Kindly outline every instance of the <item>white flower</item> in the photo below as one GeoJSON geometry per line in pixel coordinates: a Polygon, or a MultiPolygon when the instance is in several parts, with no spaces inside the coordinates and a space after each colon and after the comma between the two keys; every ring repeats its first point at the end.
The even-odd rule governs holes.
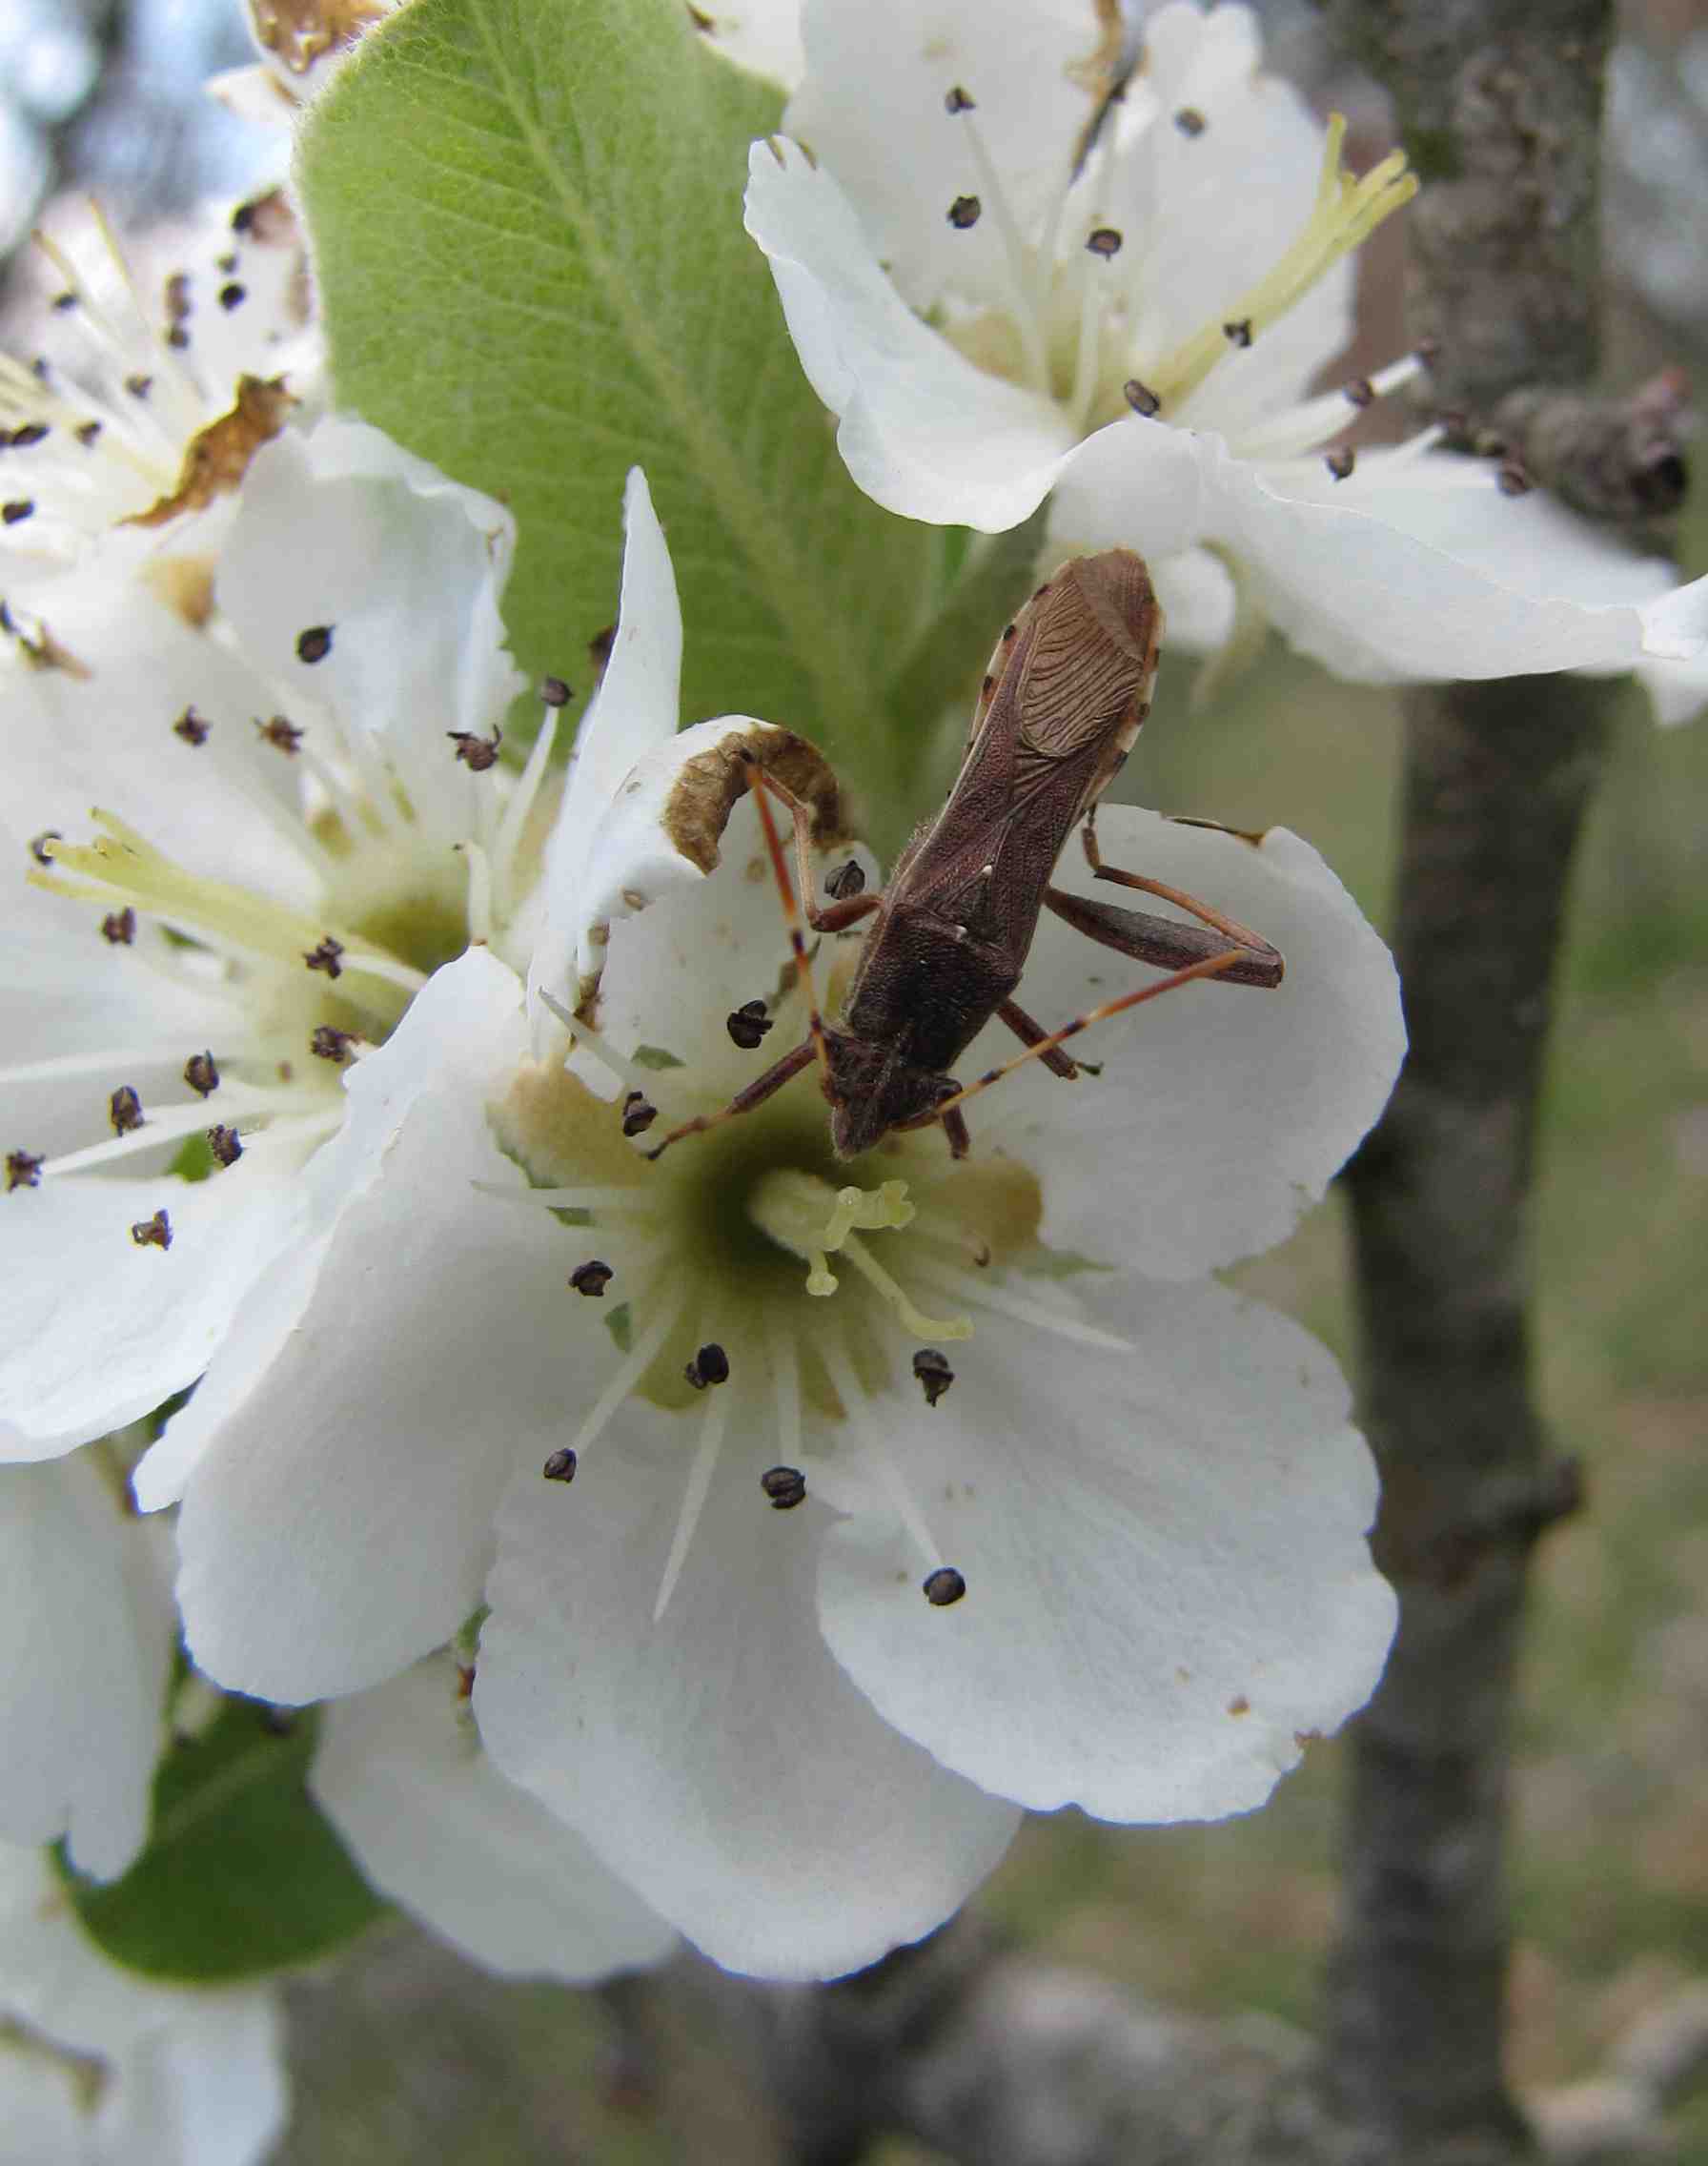
{"type": "Polygon", "coordinates": [[[47,609],[52,582],[98,556],[104,579],[133,570],[193,623],[207,613],[209,570],[248,460],[319,387],[319,334],[309,322],[304,255],[294,214],[275,189],[236,207],[202,210],[170,268],[132,266],[96,206],[71,232],[39,237],[51,277],[39,349],[29,363],[0,354],[0,586],[20,629],[29,633],[25,605],[47,609]],[[150,274],[159,276],[158,291],[144,292],[150,274]]]}
{"type": "Polygon", "coordinates": [[[254,462],[217,575],[223,637],[195,632],[133,590],[72,579],[54,593],[53,637],[81,657],[79,671],[17,663],[5,696],[13,889],[0,999],[6,1195],[0,1197],[0,1257],[10,1329],[0,1358],[0,1453],[10,1460],[51,1457],[141,1416],[195,1379],[274,1255],[300,1256],[298,1226],[317,1183],[337,1178],[337,1160],[314,1155],[344,1120],[343,1068],[388,1032],[434,968],[477,937],[499,937],[518,901],[526,822],[553,733],[519,780],[484,764],[518,678],[501,647],[497,602],[512,545],[509,517],[358,423],[332,421],[268,445],[254,462]]]}
{"type": "MultiPolygon", "coordinates": [[[[1312,1732],[1333,1727],[1370,1692],[1392,1631],[1393,1600],[1366,1553],[1374,1476],[1330,1358],[1293,1325],[1198,1276],[1287,1230],[1377,1113],[1400,1056],[1397,993],[1386,953],[1313,852],[1283,831],[1251,840],[1113,810],[1103,846],[1263,927],[1288,954],[1284,991],[1187,990],[1108,1032],[1104,1073],[1069,1089],[1031,1067],[974,1106],[975,1155],[957,1165],[936,1133],[892,1136],[865,1159],[839,1166],[810,1080],[648,1162],[647,1132],[721,1105],[758,1075],[751,1001],[786,1049],[804,1018],[743,762],[766,764],[811,807],[821,874],[849,861],[834,780],[803,740],[739,715],[676,733],[680,624],[664,545],[639,475],[631,479],[620,632],[552,836],[534,952],[479,946],[433,972],[389,1037],[346,1074],[347,1114],[293,1242],[253,1287],[197,1394],[137,1472],[145,1506],[181,1499],[179,1598],[193,1654],[222,1684],[284,1701],[361,1691],[451,1640],[485,1600],[473,1706],[488,1752],[663,1917],[729,1967],[796,1976],[846,1971],[940,1922],[1002,1854],[1021,1806],[1068,1801],[1117,1819],[1217,1815],[1259,1802],[1312,1732]]],[[[1026,996],[1052,1019],[1092,1000],[1111,962],[1059,926],[1039,935],[1026,996]]],[[[856,943],[820,953],[821,979],[843,983],[856,943]]]]}
{"type": "Polygon", "coordinates": [[[283,2131],[286,2110],[281,2028],[274,1996],[263,1989],[194,1990],[157,1983],[113,1964],[86,1937],[66,1891],[40,1852],[0,1844],[0,2155],[26,2166],[259,2166],[283,2131]]]}
{"type": "Polygon", "coordinates": [[[1708,697],[1708,662],[1698,629],[1680,661],[1648,608],[1676,585],[1665,560],[1633,556],[1540,494],[1506,496],[1493,462],[1446,455],[1429,429],[1398,448],[1327,452],[1361,408],[1416,374],[1415,358],[1314,398],[1307,390],[1351,332],[1351,251],[1414,186],[1398,153],[1355,182],[1341,170],[1339,122],[1324,136],[1291,88],[1260,72],[1257,19],[1244,7],[1166,6],[1146,18],[1144,66],[1098,121],[1114,61],[1107,16],[1085,0],[805,0],[801,18],[808,70],[784,116],[789,136],[753,146],[745,221],[769,259],[803,369],[841,422],[839,441],[851,476],[879,502],[908,517],[998,531],[1022,521],[1050,492],[1049,556],[1124,543],[1149,560],[1177,645],[1210,652],[1265,619],[1337,674],[1366,680],[1498,676],[1568,667],[1641,670],[1664,720],[1679,719],[1708,697]]]}

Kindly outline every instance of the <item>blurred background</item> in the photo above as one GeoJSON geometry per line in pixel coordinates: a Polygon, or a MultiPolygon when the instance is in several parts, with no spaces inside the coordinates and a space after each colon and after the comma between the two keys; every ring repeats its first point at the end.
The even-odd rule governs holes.
{"type": "MultiPolygon", "coordinates": [[[[1513,2074],[1522,2090],[1588,2075],[1632,2020],[1708,1967],[1708,724],[1662,734],[1630,691],[1577,872],[1543,1126],[1535,1224],[1538,1388],[1558,1446],[1586,1463],[1589,1508],[1550,1536],[1539,1555],[1516,1771],[1513,2074]]],[[[763,2162],[764,2118],[691,1974],[592,1994],[493,1984],[397,1926],[336,1976],[292,1985],[297,2120],[281,2156],[295,2166],[351,2160],[763,2162]]],[[[1027,1948],[1191,2011],[1252,2009],[1308,2025],[1335,1907],[1336,1747],[1321,1744],[1262,1815],[1216,1827],[1149,1831],[1107,1829],[1072,1813],[1034,1821],[978,1903],[985,1916],[1027,1948]]],[[[206,74],[250,57],[234,0],[0,0],[0,314],[18,305],[30,227],[62,191],[96,192],[123,229],[176,216],[208,193],[236,195],[275,169],[279,151],[200,92],[206,74]]],[[[1244,827],[1289,824],[1319,847],[1379,925],[1385,920],[1400,732],[1392,698],[1338,685],[1271,646],[1241,682],[1194,708],[1190,666],[1173,662],[1120,794],[1244,827]]],[[[1699,386],[1708,375],[1708,10],[1700,0],[1627,0],[1609,90],[1607,377],[1626,387],[1675,362],[1699,386]]],[[[1288,1246],[1234,1276],[1319,1332],[1355,1374],[1342,1210],[1333,1197],[1288,1246]]],[[[1337,68],[1302,0],[1264,5],[1272,65],[1352,118],[1361,165],[1390,145],[1380,93],[1337,68]]],[[[1358,366],[1401,348],[1396,220],[1365,254],[1358,366]]],[[[1685,574],[1708,573],[1708,493],[1698,487],[1678,542],[1685,574]]],[[[1682,2125],[1683,2156],[1708,2159],[1708,2099],[1682,2125]]],[[[896,2142],[879,2166],[926,2166],[927,2155],[896,2142]]]]}

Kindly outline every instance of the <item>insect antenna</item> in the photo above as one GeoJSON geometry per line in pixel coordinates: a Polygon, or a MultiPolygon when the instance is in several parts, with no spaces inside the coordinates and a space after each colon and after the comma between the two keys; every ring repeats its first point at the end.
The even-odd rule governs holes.
{"type": "Polygon", "coordinates": [[[1028,1062],[1043,1057],[1093,1024],[1138,1006],[1187,983],[1213,976],[1247,959],[1243,949],[1230,948],[1221,952],[1204,957],[1160,980],[1106,1002],[1087,1011],[938,1103],[926,1117],[908,1126],[923,1126],[939,1119],[1028,1062]]]}
{"type": "MultiPolygon", "coordinates": [[[[825,1087],[831,1084],[830,1060],[807,948],[805,916],[789,876],[783,844],[768,802],[774,787],[756,760],[747,760],[750,783],[783,910],[797,975],[805,1004],[808,1033],[825,1087]]],[[[810,862],[802,845],[801,825],[797,815],[796,829],[801,878],[810,879],[810,862]]],[[[790,796],[784,799],[793,814],[799,814],[796,801],[790,796]]]]}

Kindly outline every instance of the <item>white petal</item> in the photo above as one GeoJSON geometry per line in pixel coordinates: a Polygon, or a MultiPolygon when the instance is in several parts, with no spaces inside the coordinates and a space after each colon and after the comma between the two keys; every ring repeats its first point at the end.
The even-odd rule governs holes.
{"type": "Polygon", "coordinates": [[[805,71],[805,60],[801,38],[799,0],[740,0],[738,5],[720,5],[711,10],[700,10],[695,18],[697,27],[702,27],[713,46],[741,68],[770,79],[786,90],[796,87],[805,71]]]}
{"type": "Polygon", "coordinates": [[[49,1457],[143,1416],[199,1376],[227,1332],[254,1279],[293,1235],[297,1206],[294,1179],[302,1151],[290,1137],[260,1134],[248,1143],[238,1163],[196,1183],[169,1175],[133,1178],[44,1175],[38,1187],[20,1187],[0,1200],[0,1284],[6,1290],[10,1329],[0,1349],[0,1459],[49,1457]],[[164,1208],[169,1217],[171,1247],[138,1246],[130,1230],[164,1208]]]}
{"type": "Polygon", "coordinates": [[[820,1611],[830,1647],[883,1715],[963,1774],[1035,1808],[1075,1802],[1103,1818],[1149,1822],[1219,1817],[1258,1805],[1300,1755],[1302,1734],[1332,1730],[1367,1699],[1381,1671],[1395,1616],[1393,1594],[1371,1565],[1364,1537],[1376,1502],[1375,1471],[1362,1439],[1347,1424],[1348,1394],[1329,1354],[1288,1319],[1210,1283],[1165,1287],[1124,1277],[1086,1298],[1134,1342],[1129,1356],[1062,1347],[1017,1329],[960,1349],[955,1386],[930,1412],[905,1395],[882,1409],[933,1536],[968,1583],[964,1600],[939,1611],[922,1599],[918,1558],[902,1537],[869,1519],[843,1522],[825,1543],[820,1611]]]}
{"type": "MultiPolygon", "coordinates": [[[[778,1053],[806,1034],[805,1012],[793,978],[785,915],[751,793],[727,806],[722,793],[733,776],[730,746],[790,748],[787,771],[804,801],[824,807],[829,831],[839,826],[840,802],[834,778],[814,748],[764,724],[731,716],[681,733],[664,754],[636,769],[596,843],[594,881],[605,900],[611,930],[596,1018],[602,1032],[620,1052],[646,1045],[667,1052],[690,1073],[659,1076],[659,1101],[675,1117],[702,1108],[678,1104],[685,1087],[716,1105],[754,1078],[755,1057],[733,1047],[725,1025],[729,1012],[753,997],[767,997],[774,1017],[778,1053]],[[719,859],[708,875],[700,863],[715,848],[719,859]],[[693,812],[690,824],[676,817],[683,802],[693,812]]],[[[814,855],[836,864],[857,860],[873,887],[879,884],[875,860],[854,845],[838,843],[814,855]]],[[[835,943],[825,943],[815,976],[821,1000],[828,998],[827,963],[835,943]]]]}
{"type": "Polygon", "coordinates": [[[501,1776],[484,1754],[448,1661],[435,1657],[371,1692],[328,1706],[310,1785],[372,1884],[475,1959],[502,1976],[547,1976],[577,1985],[663,1959],[675,1942],[673,1931],[539,1802],[501,1776]]]}
{"type": "MultiPolygon", "coordinates": [[[[232,1392],[225,1421],[195,1462],[180,1520],[180,1607],[196,1662],[225,1686],[280,1701],[300,1701],[372,1685],[450,1637],[476,1604],[489,1555],[491,1508],[513,1465],[546,1457],[566,1406],[575,1404],[580,1321],[565,1291],[556,1223],[478,1193],[474,1181],[522,1182],[491,1137],[486,1102],[526,1055],[521,985],[500,962],[478,949],[434,975],[388,1043],[351,1072],[348,1149],[356,1167],[310,1298],[246,1393],[232,1392]]],[[[217,1364],[208,1389],[224,1391],[217,1364]]]]}
{"type": "Polygon", "coordinates": [[[783,116],[788,135],[811,147],[859,210],[862,224],[911,308],[928,310],[945,292],[1001,304],[1011,292],[993,207],[967,231],[953,229],[946,215],[956,197],[987,194],[968,141],[968,125],[978,127],[1020,233],[1035,244],[1053,194],[1066,180],[1078,138],[1095,110],[1086,67],[1100,41],[1096,13],[1078,0],[804,0],[801,22],[808,72],[783,116]],[[956,87],[971,94],[976,109],[970,115],[946,112],[945,98],[956,87]]]}
{"type": "Polygon", "coordinates": [[[1194,434],[1133,415],[1105,426],[1076,447],[1051,498],[1048,519],[1049,554],[1092,553],[1117,545],[1133,549],[1152,565],[1198,546],[1210,526],[1201,441],[1194,434]]]}
{"type": "Polygon", "coordinates": [[[177,2021],[153,2032],[120,2059],[96,2115],[101,2166],[130,2166],[144,2159],[164,2166],[261,2166],[283,2132],[288,2109],[281,2014],[272,1995],[262,1990],[183,1995],[188,2006],[177,2021]]]}
{"type": "MultiPolygon", "coordinates": [[[[1311,216],[1322,164],[1323,132],[1293,87],[1261,72],[1261,29],[1250,9],[1224,5],[1207,12],[1181,4],[1148,15],[1143,80],[1154,110],[1117,167],[1109,216],[1125,236],[1121,261],[1140,298],[1133,333],[1133,362],[1138,377],[1208,324],[1219,324],[1237,313],[1240,301],[1276,264],[1311,216]],[[1194,135],[1176,128],[1172,115],[1190,108],[1205,124],[1194,135]]],[[[1231,435],[1243,418],[1291,401],[1349,337],[1352,267],[1343,259],[1246,355],[1229,351],[1187,416],[1213,415],[1217,426],[1231,435]]]]}
{"type": "Polygon", "coordinates": [[[810,164],[798,146],[780,137],[752,147],[745,215],[747,229],[767,255],[803,367],[822,400],[842,419],[837,439],[849,473],[867,496],[902,516],[1000,532],[1023,521],[1046,496],[1073,443],[1073,429],[1051,400],[984,374],[911,313],[881,268],[853,207],[828,171],[810,164]]]}
{"type": "Polygon", "coordinates": [[[1708,652],[1688,660],[1648,659],[1639,662],[1636,674],[1649,694],[1657,722],[1667,727],[1695,720],[1708,705],[1708,652]]]}
{"type": "Polygon", "coordinates": [[[50,1464],[0,1468],[0,1715],[9,1744],[0,1768],[0,1836],[9,1842],[41,1844],[66,1834],[77,1869],[101,1878],[116,1877],[132,1862],[147,1836],[152,1778],[162,1737],[162,1702],[175,1632],[167,1574],[156,1552],[164,1531],[131,1519],[86,1454],[50,1464]]]}
{"type": "Polygon", "coordinates": [[[879,1721],[825,1654],[812,1618],[814,1565],[827,1513],[811,1501],[785,1515],[768,1509],[758,1483],[767,1459],[760,1442],[729,1441],[672,1598],[661,1622],[652,1617],[687,1467],[683,1424],[632,1406],[620,1419],[621,1441],[586,1463],[573,1489],[520,1480],[505,1501],[476,1685],[476,1713],[494,1759],[581,1833],[607,1863],[721,1965],[770,1976],[817,1977],[859,1968],[947,1917],[1000,1858],[1016,1822],[1012,1809],[949,1775],[879,1721]]]}
{"type": "Polygon", "coordinates": [[[618,627],[603,679],[580,725],[560,809],[550,840],[543,883],[546,914],[529,964],[528,988],[531,1011],[537,1012],[540,988],[573,1009],[580,996],[574,972],[592,967],[584,951],[595,914],[589,892],[589,856],[596,829],[628,770],[669,742],[679,726],[681,619],[672,562],[640,467],[627,476],[624,499],[625,545],[618,627]]]}
{"type": "Polygon", "coordinates": [[[159,1985],[109,1960],[87,1936],[43,1852],[0,1846],[0,2017],[11,2015],[59,2046],[108,2062],[89,2147],[77,2155],[82,2166],[255,2166],[282,2129],[285,2101],[280,2028],[271,1993],[263,1989],[202,1991],[159,1985]]]}
{"type": "Polygon", "coordinates": [[[1685,585],[1673,587],[1642,609],[1644,653],[1662,660],[1691,661],[1700,658],[1708,642],[1708,578],[1700,578],[1685,585]]]}
{"type": "MultiPolygon", "coordinates": [[[[1165,1279],[1188,1278],[1284,1239],[1378,1115],[1397,1073],[1405,1043],[1397,980],[1387,950],[1318,854],[1287,828],[1271,828],[1261,843],[1113,805],[1100,812],[1097,829],[1105,862],[1192,894],[1278,946],[1288,966],[1279,988],[1190,984],[1088,1031],[1070,1050],[1104,1072],[1063,1083],[1035,1062],[966,1107],[975,1136],[1036,1165],[1044,1180],[1044,1239],[1165,1279]]],[[[1045,911],[1017,997],[1035,1019],[1052,1030],[1086,1009],[1165,974],[1099,945],[1045,911]]],[[[1172,905],[1093,879],[1076,843],[1068,846],[1055,882],[1075,893],[1177,921],[1186,919],[1172,905]]],[[[1013,1040],[992,1030],[964,1058],[964,1076],[1013,1053],[1013,1040]]]]}
{"type": "Polygon", "coordinates": [[[347,725],[370,732],[404,769],[416,816],[454,837],[466,831],[469,773],[456,761],[448,731],[489,732],[525,683],[506,653],[498,605],[514,548],[515,521],[497,501],[458,484],[363,422],[334,418],[306,434],[287,432],[261,448],[248,469],[236,521],[219,561],[217,598],[250,653],[293,698],[334,705],[347,725]],[[312,627],[331,633],[331,650],[314,664],[299,658],[297,640],[312,627]]]}
{"type": "Polygon", "coordinates": [[[1195,654],[1212,653],[1225,644],[1234,630],[1237,602],[1232,577],[1222,560],[1207,549],[1193,548],[1149,562],[1153,586],[1165,612],[1167,650],[1195,654]]]}

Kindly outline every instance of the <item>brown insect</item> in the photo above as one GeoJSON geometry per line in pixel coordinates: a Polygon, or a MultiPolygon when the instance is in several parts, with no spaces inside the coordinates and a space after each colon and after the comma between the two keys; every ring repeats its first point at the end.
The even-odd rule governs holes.
{"type": "Polygon", "coordinates": [[[1272,988],[1282,981],[1284,958],[1264,937],[1182,891],[1103,863],[1094,829],[1095,803],[1123,764],[1148,712],[1164,620],[1143,560],[1128,550],[1073,560],[1036,591],[999,642],[976,705],[963,766],[941,811],[910,840],[882,893],[850,891],[844,876],[833,876],[826,904],[813,903],[810,810],[755,763],[748,769],[789,924],[790,942],[808,1010],[808,1036],[719,1111],[681,1124],[649,1154],[758,1106],[817,1058],[838,1156],[857,1157],[891,1132],[942,1123],[957,1158],[971,1147],[961,1104],[1033,1057],[1066,1079],[1079,1072],[1062,1045],[1092,1024],[1200,977],[1272,988]],[[1172,973],[1047,1032],[1013,1001],[1040,914],[1047,908],[1103,946],[1172,973]],[[824,1024],[814,998],[805,930],[834,934],[874,915],[838,1025],[824,1024]],[[1167,900],[1201,921],[1195,926],[1076,895],[1049,884],[1063,846],[1081,821],[1083,844],[1096,878],[1167,900]],[[949,1071],[993,1015],[1021,1039],[1026,1051],[963,1088],[949,1071]],[[768,797],[790,812],[803,911],[797,903],[768,797]]]}

